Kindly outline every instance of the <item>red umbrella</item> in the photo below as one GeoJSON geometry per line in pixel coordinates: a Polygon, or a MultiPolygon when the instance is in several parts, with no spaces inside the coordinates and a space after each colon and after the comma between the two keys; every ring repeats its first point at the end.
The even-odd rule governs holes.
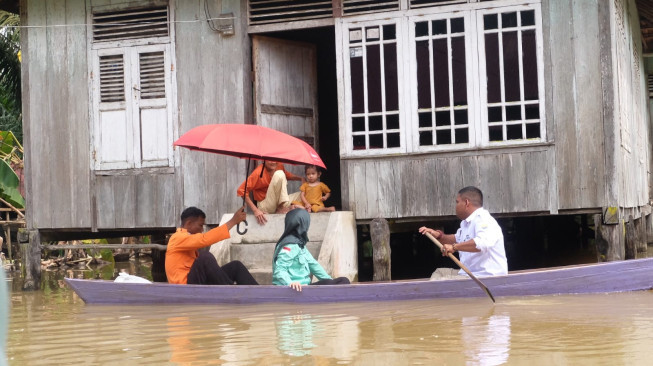
{"type": "MultiPolygon", "coordinates": [[[[248,159],[247,170],[245,179],[246,185],[250,159],[256,159],[274,161],[293,164],[309,164],[318,166],[327,169],[319,156],[312,147],[305,142],[297,138],[276,130],[257,125],[243,124],[212,124],[199,126],[192,129],[179,138],[173,145],[185,147],[194,150],[228,155],[248,159]]],[[[246,228],[242,233],[238,226],[237,231],[242,235],[247,232],[246,228]]],[[[243,196],[243,204],[245,204],[245,196],[243,196]]]]}
{"type": "Polygon", "coordinates": [[[242,158],[266,160],[294,164],[311,164],[327,169],[319,156],[312,147],[305,142],[297,138],[276,130],[257,125],[243,124],[213,124],[195,127],[186,133],[174,142],[174,146],[180,146],[195,150],[223,154],[242,158]]]}

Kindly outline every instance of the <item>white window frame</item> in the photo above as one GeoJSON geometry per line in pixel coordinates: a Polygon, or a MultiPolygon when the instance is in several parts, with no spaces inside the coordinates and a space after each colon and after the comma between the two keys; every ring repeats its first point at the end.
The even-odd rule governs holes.
{"type": "MultiPolygon", "coordinates": [[[[340,154],[344,157],[356,157],[390,155],[400,153],[467,150],[488,147],[496,147],[517,145],[524,146],[547,142],[546,129],[543,45],[541,2],[526,0],[524,1],[508,1],[502,4],[493,3],[472,3],[464,5],[417,9],[401,13],[392,13],[391,17],[379,15],[362,21],[361,17],[352,18],[341,18],[336,23],[336,37],[337,71],[340,76],[338,84],[339,94],[343,97],[344,105],[338,112],[342,122],[340,154]],[[534,9],[535,17],[535,25],[540,129],[540,138],[490,142],[488,128],[487,95],[483,14],[497,14],[534,9]],[[415,55],[415,23],[420,21],[452,18],[463,17],[465,21],[465,33],[467,76],[469,140],[467,144],[419,146],[419,126],[417,101],[417,63],[415,55]],[[351,84],[349,57],[349,30],[353,28],[387,24],[396,23],[396,34],[398,58],[399,102],[401,140],[399,149],[378,149],[354,150],[352,138],[352,119],[351,84]]],[[[520,81],[524,80],[520,69],[520,81]]],[[[523,88],[519,91],[523,95],[523,88]]]]}
{"type": "MultiPolygon", "coordinates": [[[[383,148],[359,150],[354,150],[353,145],[352,116],[352,106],[351,77],[343,78],[342,92],[344,93],[344,111],[346,126],[344,133],[345,150],[352,156],[364,156],[384,154],[403,153],[407,152],[406,133],[406,116],[407,108],[401,108],[406,105],[405,91],[405,69],[400,56],[406,52],[403,40],[405,32],[405,21],[401,18],[390,18],[388,19],[352,22],[342,23],[341,33],[342,37],[339,51],[342,56],[342,68],[346,76],[351,76],[350,59],[349,30],[353,28],[367,28],[377,26],[381,29],[384,25],[395,24],[395,37],[397,53],[398,110],[399,120],[400,147],[392,148],[383,148]]],[[[364,114],[369,117],[368,105],[366,63],[363,63],[364,97],[364,114]]],[[[381,94],[382,110],[385,110],[385,78],[381,78],[382,87],[381,94]]],[[[383,48],[381,48],[381,70],[384,70],[383,48]]],[[[363,54],[366,54],[365,42],[362,42],[363,54]]]]}
{"type": "MultiPolygon", "coordinates": [[[[174,34],[174,26],[169,26],[168,37],[156,37],[111,41],[94,42],[92,29],[93,19],[92,11],[87,11],[87,36],[90,78],[89,85],[90,113],[92,117],[90,124],[91,148],[91,157],[90,162],[92,170],[100,171],[146,168],[165,168],[174,167],[177,163],[175,158],[176,154],[172,145],[174,140],[178,135],[178,117],[176,101],[176,78],[174,34]],[[168,146],[167,159],[163,160],[149,161],[142,159],[140,118],[139,114],[142,109],[152,108],[157,105],[157,101],[137,98],[134,91],[140,89],[139,64],[139,53],[163,51],[165,62],[165,79],[168,146]],[[126,138],[128,162],[103,162],[100,151],[101,147],[100,110],[100,87],[99,60],[100,56],[123,54],[125,93],[125,102],[104,103],[103,109],[120,108],[120,103],[124,103],[126,112],[129,119],[127,129],[133,133],[126,138]]],[[[168,17],[171,22],[174,18],[175,0],[168,0],[168,17]]],[[[125,4],[117,7],[144,5],[144,1],[125,4]]]]}

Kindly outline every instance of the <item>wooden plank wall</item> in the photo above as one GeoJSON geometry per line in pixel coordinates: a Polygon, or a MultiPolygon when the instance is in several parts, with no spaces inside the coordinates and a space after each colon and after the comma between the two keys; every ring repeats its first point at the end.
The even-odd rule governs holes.
{"type": "MultiPolygon", "coordinates": [[[[62,27],[25,28],[21,30],[23,38],[23,101],[25,137],[27,191],[30,196],[27,203],[27,224],[29,228],[78,228],[91,226],[89,128],[87,68],[86,28],[78,26],[62,27]]],[[[84,24],[86,20],[85,0],[25,1],[21,3],[24,17],[23,24],[36,26],[70,24],[84,24]]]]}
{"type": "Polygon", "coordinates": [[[440,157],[432,156],[416,157],[406,156],[383,160],[375,159],[361,159],[343,160],[343,170],[347,175],[348,188],[344,193],[343,200],[347,201],[350,210],[354,211],[357,219],[372,219],[377,217],[396,218],[455,215],[454,201],[457,191],[464,186],[475,185],[484,192],[485,200],[484,206],[493,213],[530,212],[550,211],[550,196],[555,177],[545,168],[552,157],[553,149],[544,147],[528,151],[440,157]]]}
{"type": "MultiPolygon", "coordinates": [[[[204,0],[175,1],[176,19],[181,22],[175,25],[176,36],[177,89],[180,135],[199,125],[213,123],[243,123],[252,121],[251,61],[249,36],[246,31],[246,17],[240,17],[246,11],[246,1],[228,0],[209,2],[211,16],[216,17],[220,13],[233,13],[235,17],[235,35],[223,36],[211,30],[206,22],[183,22],[205,18],[204,0]]],[[[237,186],[245,179],[245,161],[237,158],[189,151],[183,149],[178,152],[180,158],[178,171],[180,178],[179,186],[183,195],[183,207],[197,206],[207,213],[207,223],[218,223],[222,214],[233,211],[243,204],[236,195],[237,186]]],[[[179,209],[175,216],[179,217],[179,209]]]]}
{"type": "Polygon", "coordinates": [[[557,178],[559,209],[569,209],[601,207],[605,199],[605,183],[603,179],[605,172],[603,119],[601,106],[602,98],[598,9],[597,1],[592,0],[557,0],[548,2],[548,12],[543,11],[543,17],[548,17],[550,28],[543,31],[548,33],[548,43],[544,45],[551,57],[544,62],[549,64],[551,75],[545,75],[546,88],[551,90],[552,99],[545,101],[552,106],[552,114],[547,115],[548,121],[553,124],[555,136],[549,136],[555,143],[555,166],[557,178]]]}
{"type": "Polygon", "coordinates": [[[616,53],[616,76],[614,89],[616,94],[615,123],[620,139],[620,146],[617,159],[619,175],[618,185],[619,203],[620,207],[639,207],[647,203],[649,197],[648,186],[649,162],[651,158],[651,142],[648,138],[648,133],[646,79],[644,68],[640,26],[635,0],[616,0],[613,14],[615,27],[614,34],[616,53]]]}

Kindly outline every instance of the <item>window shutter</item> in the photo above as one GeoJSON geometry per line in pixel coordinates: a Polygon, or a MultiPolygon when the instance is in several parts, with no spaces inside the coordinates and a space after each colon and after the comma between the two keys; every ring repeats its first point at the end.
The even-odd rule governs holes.
{"type": "Polygon", "coordinates": [[[649,97],[653,98],[653,74],[649,74],[648,77],[648,87],[649,97]]]}
{"type": "Polygon", "coordinates": [[[331,18],[333,13],[331,0],[305,0],[301,1],[265,0],[249,0],[248,5],[249,25],[255,25],[315,19],[331,18]]]}
{"type": "Polygon", "coordinates": [[[162,37],[167,37],[169,33],[168,20],[169,22],[167,5],[155,7],[113,11],[97,12],[93,14],[93,42],[119,41],[123,40],[143,38],[162,37]]]}
{"type": "Polygon", "coordinates": [[[400,0],[343,0],[343,11],[344,15],[351,15],[385,11],[400,10],[400,0]]]}
{"type": "Polygon", "coordinates": [[[109,102],[121,102],[125,100],[124,79],[124,63],[123,54],[102,56],[99,58],[100,70],[100,101],[104,103],[109,102]]]}
{"type": "Polygon", "coordinates": [[[165,62],[164,51],[159,52],[139,53],[140,77],[140,95],[141,99],[148,99],[165,98],[165,62]]]}

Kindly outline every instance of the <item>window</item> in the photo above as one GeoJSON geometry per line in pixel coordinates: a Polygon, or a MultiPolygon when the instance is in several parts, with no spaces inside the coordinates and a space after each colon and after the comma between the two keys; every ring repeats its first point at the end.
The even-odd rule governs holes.
{"type": "Polygon", "coordinates": [[[369,150],[382,149],[390,151],[400,149],[402,134],[400,126],[399,105],[399,85],[397,35],[397,24],[389,23],[370,26],[354,27],[347,32],[349,43],[347,68],[351,77],[348,81],[352,92],[350,101],[351,111],[351,149],[356,150],[369,150]]]}
{"type": "Polygon", "coordinates": [[[448,150],[540,142],[545,141],[540,4],[485,9],[472,8],[455,12],[430,9],[431,14],[402,16],[390,20],[357,22],[343,20],[342,43],[347,52],[343,52],[346,154],[353,156],[405,152],[448,150]]]}
{"type": "Polygon", "coordinates": [[[172,145],[173,139],[172,56],[168,26],[167,6],[149,9],[137,9],[96,11],[92,14],[94,25],[94,34],[92,46],[92,93],[94,114],[93,123],[93,162],[95,170],[123,169],[154,167],[166,167],[174,165],[172,145]]]}

